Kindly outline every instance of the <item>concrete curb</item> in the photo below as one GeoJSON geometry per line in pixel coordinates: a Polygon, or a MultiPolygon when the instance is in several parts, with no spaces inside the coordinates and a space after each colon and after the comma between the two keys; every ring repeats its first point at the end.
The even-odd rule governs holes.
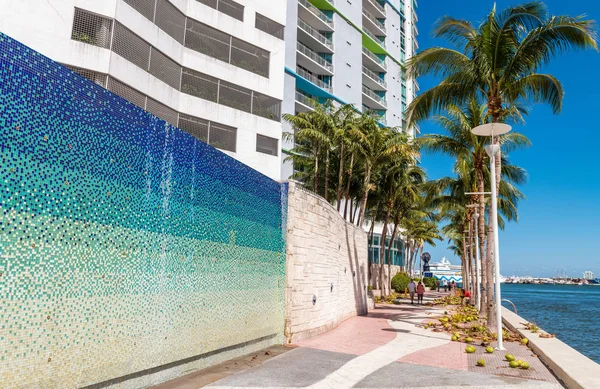
{"type": "Polygon", "coordinates": [[[506,327],[518,333],[529,340],[529,346],[563,383],[570,389],[595,389],[600,388],[600,365],[596,363],[568,345],[556,338],[540,338],[538,334],[532,332],[524,328],[523,323],[528,323],[526,320],[504,307],[502,307],[503,322],[506,327]]]}

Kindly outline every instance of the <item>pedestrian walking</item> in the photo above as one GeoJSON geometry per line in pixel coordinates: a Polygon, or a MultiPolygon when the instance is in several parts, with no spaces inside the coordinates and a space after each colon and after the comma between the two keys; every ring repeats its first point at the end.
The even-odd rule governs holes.
{"type": "Polygon", "coordinates": [[[418,304],[423,304],[423,300],[425,289],[424,285],[420,280],[417,286],[417,292],[418,304]]]}
{"type": "Polygon", "coordinates": [[[411,304],[414,305],[414,298],[417,286],[414,281],[414,280],[411,279],[411,281],[408,285],[408,289],[411,300],[411,304]]]}

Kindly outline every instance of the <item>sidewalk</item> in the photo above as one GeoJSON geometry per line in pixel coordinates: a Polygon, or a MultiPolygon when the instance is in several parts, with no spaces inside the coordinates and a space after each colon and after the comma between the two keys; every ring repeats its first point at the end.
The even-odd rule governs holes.
{"type": "MultiPolygon", "coordinates": [[[[450,335],[424,329],[422,324],[430,321],[432,316],[443,313],[443,309],[405,304],[398,305],[379,305],[369,315],[348,319],[333,330],[319,336],[299,342],[296,348],[266,361],[262,364],[234,374],[208,386],[214,389],[253,388],[312,388],[316,389],[367,388],[457,388],[461,387],[492,388],[504,387],[548,389],[563,388],[543,364],[525,347],[515,343],[506,344],[508,351],[485,354],[481,346],[475,354],[465,354],[465,344],[450,341],[450,335]],[[531,365],[530,370],[510,369],[502,359],[506,352],[512,353],[519,359],[527,360],[531,365]],[[488,366],[478,368],[475,361],[483,356],[488,366]]],[[[179,387],[160,385],[165,389],[179,387]]],[[[430,297],[437,297],[437,293],[432,293],[430,297]]]]}

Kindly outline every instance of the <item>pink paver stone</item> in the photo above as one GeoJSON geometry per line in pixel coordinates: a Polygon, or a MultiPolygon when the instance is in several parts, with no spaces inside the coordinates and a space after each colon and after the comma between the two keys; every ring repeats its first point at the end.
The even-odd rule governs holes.
{"type": "Polygon", "coordinates": [[[447,344],[429,348],[404,356],[398,362],[430,366],[467,371],[469,368],[467,354],[463,351],[464,346],[462,343],[454,342],[448,342],[447,344]]]}
{"type": "MultiPolygon", "coordinates": [[[[361,316],[350,318],[343,322],[336,328],[330,331],[312,338],[300,341],[296,344],[300,347],[305,347],[334,352],[356,355],[362,355],[372,351],[394,339],[396,334],[385,318],[374,318],[371,314],[368,316],[361,316]]],[[[378,309],[373,312],[386,314],[385,310],[378,309]]]]}

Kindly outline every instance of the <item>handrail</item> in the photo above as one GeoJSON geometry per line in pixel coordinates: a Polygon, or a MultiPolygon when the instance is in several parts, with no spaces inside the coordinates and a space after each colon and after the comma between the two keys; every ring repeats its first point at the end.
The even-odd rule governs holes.
{"type": "Polygon", "coordinates": [[[333,50],[333,42],[318,31],[313,28],[307,23],[301,19],[299,17],[298,20],[298,27],[300,28],[313,37],[318,40],[326,46],[333,50]]]}
{"type": "Polygon", "coordinates": [[[322,88],[330,91],[331,90],[331,86],[323,81],[319,79],[319,78],[300,68],[296,69],[297,74],[313,83],[322,88]]]}
{"type": "Polygon", "coordinates": [[[362,50],[362,52],[374,61],[380,65],[384,68],[388,68],[386,66],[385,60],[382,59],[378,57],[367,49],[363,47],[362,50]]]}
{"type": "Polygon", "coordinates": [[[511,304],[513,307],[515,314],[517,314],[517,309],[515,304],[511,301],[507,299],[502,299],[501,301],[507,302],[511,304]]]}
{"type": "Polygon", "coordinates": [[[365,74],[372,79],[377,83],[382,86],[386,88],[387,88],[387,83],[378,75],[363,65],[362,68],[363,73],[365,74]]]}
{"type": "Polygon", "coordinates": [[[369,1],[372,5],[383,13],[385,14],[385,8],[375,0],[369,0],[369,1]]]}
{"type": "Polygon", "coordinates": [[[315,52],[300,42],[297,42],[297,50],[322,66],[326,68],[330,71],[333,72],[333,64],[320,56],[315,52]]]}
{"type": "MultiPolygon", "coordinates": [[[[370,13],[365,9],[363,9],[363,15],[373,22],[376,26],[385,32],[386,30],[386,28],[384,24],[376,18],[370,13]]],[[[300,1],[304,1],[306,0],[302,0],[300,1]]]]}
{"type": "Polygon", "coordinates": [[[312,13],[320,19],[331,27],[333,28],[333,20],[330,18],[324,13],[322,11],[306,0],[298,0],[298,3],[302,5],[306,8],[312,13]]]}
{"type": "Polygon", "coordinates": [[[385,97],[379,95],[374,92],[369,88],[364,85],[362,87],[362,92],[373,99],[384,105],[386,105],[386,102],[385,97]]]}

